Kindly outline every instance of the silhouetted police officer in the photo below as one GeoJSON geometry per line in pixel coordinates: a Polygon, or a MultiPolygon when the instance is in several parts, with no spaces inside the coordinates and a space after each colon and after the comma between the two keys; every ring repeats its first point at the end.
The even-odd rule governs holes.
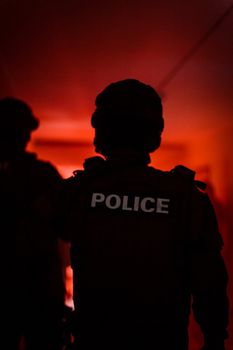
{"type": "Polygon", "coordinates": [[[227,336],[228,312],[228,302],[226,294],[227,274],[221,254],[222,242],[213,208],[206,193],[198,187],[204,185],[194,180],[194,172],[182,166],[175,167],[171,172],[161,171],[149,166],[150,160],[149,154],[159,148],[164,124],[160,97],[152,87],[133,79],[128,79],[108,85],[96,98],[96,108],[91,121],[95,131],[94,144],[97,152],[105,156],[87,159],[84,164],[84,171],[76,171],[73,177],[66,181],[64,198],[64,209],[63,238],[71,242],[71,256],[74,275],[74,299],[76,311],[75,336],[77,349],[131,349],[188,350],[188,322],[191,304],[197,321],[203,333],[205,350],[224,350],[224,340],[227,336]]]}
{"type": "Polygon", "coordinates": [[[9,97],[0,100],[0,208],[1,252],[0,256],[1,262],[2,295],[1,306],[1,324],[2,336],[0,340],[4,349],[18,349],[22,334],[25,339],[26,349],[35,350],[56,350],[61,348],[61,320],[64,302],[64,287],[62,277],[60,261],[57,248],[57,237],[54,229],[53,216],[55,197],[55,193],[61,186],[61,177],[56,169],[50,163],[38,160],[35,154],[26,151],[26,147],[30,139],[31,132],[39,127],[39,123],[28,105],[22,101],[14,98],[9,97]]]}

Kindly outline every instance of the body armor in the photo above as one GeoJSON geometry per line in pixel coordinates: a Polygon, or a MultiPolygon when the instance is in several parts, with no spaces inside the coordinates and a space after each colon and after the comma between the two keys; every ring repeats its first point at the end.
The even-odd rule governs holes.
{"type": "Polygon", "coordinates": [[[71,256],[74,275],[74,299],[76,312],[75,335],[81,349],[88,349],[95,344],[104,349],[111,348],[132,349],[138,345],[144,349],[155,348],[162,350],[188,350],[188,323],[192,300],[195,317],[203,332],[206,342],[221,341],[226,337],[227,315],[227,302],[226,291],[227,275],[221,255],[222,242],[213,208],[207,195],[204,191],[204,184],[194,180],[195,173],[185,167],[179,166],[169,172],[163,172],[147,165],[147,161],[136,157],[125,160],[119,159],[106,160],[96,157],[85,161],[85,171],[77,171],[74,176],[65,182],[65,212],[63,226],[63,238],[71,243],[71,256]]]}

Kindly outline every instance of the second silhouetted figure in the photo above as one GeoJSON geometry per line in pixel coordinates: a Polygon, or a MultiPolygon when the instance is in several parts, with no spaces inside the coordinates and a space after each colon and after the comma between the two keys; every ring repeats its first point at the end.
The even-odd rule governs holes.
{"type": "Polygon", "coordinates": [[[1,327],[2,335],[0,340],[5,349],[13,350],[19,348],[21,336],[24,335],[26,350],[56,350],[61,349],[61,325],[64,300],[64,287],[60,261],[57,244],[58,240],[54,229],[53,216],[56,192],[61,186],[61,177],[56,169],[50,163],[39,160],[35,154],[26,151],[26,147],[30,139],[31,132],[37,128],[39,123],[26,103],[20,100],[11,97],[0,100],[0,208],[1,242],[1,267],[2,289],[1,312],[2,318],[1,327]]]}

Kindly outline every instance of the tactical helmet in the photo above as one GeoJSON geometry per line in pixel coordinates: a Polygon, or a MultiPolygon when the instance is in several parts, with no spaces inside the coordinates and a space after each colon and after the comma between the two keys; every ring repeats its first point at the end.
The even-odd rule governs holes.
{"type": "Polygon", "coordinates": [[[152,87],[134,79],[127,79],[121,81],[115,82],[107,86],[95,99],[96,109],[92,116],[91,123],[95,130],[95,135],[94,144],[96,147],[96,151],[105,155],[114,149],[119,148],[130,147],[141,151],[152,152],[160,146],[161,136],[164,126],[164,121],[162,115],[162,106],[160,97],[152,87]]]}
{"type": "Polygon", "coordinates": [[[37,129],[39,125],[39,121],[37,119],[33,114],[31,109],[26,103],[21,100],[17,99],[13,97],[6,97],[0,100],[0,127],[2,130],[6,130],[10,132],[12,130],[19,132],[17,133],[24,132],[30,132],[37,129]]]}

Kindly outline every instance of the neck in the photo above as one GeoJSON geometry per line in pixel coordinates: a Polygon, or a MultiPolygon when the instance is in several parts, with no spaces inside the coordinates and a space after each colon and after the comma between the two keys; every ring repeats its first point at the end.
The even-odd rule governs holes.
{"type": "Polygon", "coordinates": [[[139,164],[148,165],[151,161],[149,153],[136,151],[135,150],[127,149],[119,149],[117,150],[112,152],[106,157],[109,162],[120,163],[133,164],[131,163],[139,164]]]}

